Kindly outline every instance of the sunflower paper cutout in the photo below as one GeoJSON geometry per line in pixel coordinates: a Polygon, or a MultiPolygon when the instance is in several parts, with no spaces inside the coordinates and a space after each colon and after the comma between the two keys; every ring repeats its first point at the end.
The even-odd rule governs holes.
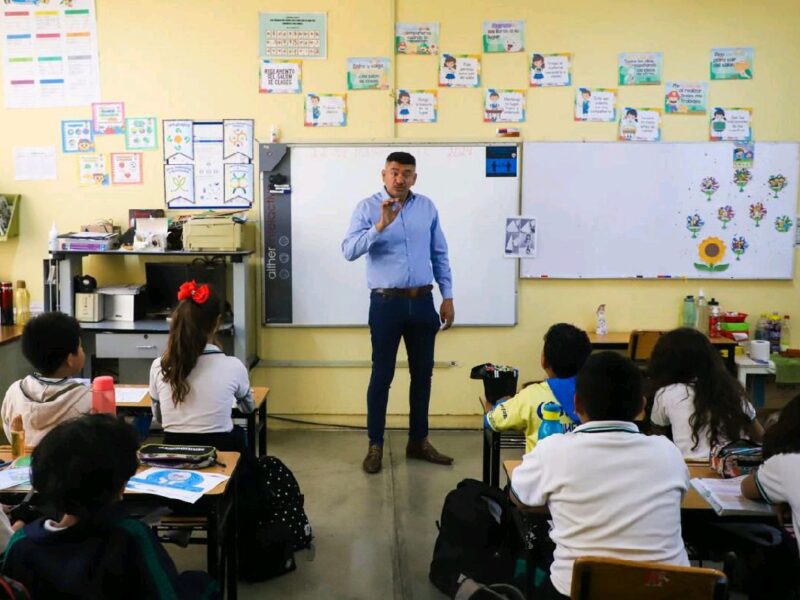
{"type": "Polygon", "coordinates": [[[698,254],[703,263],[694,263],[695,268],[701,271],[714,272],[722,272],[729,268],[729,263],[719,264],[723,260],[727,249],[724,242],[720,239],[716,237],[709,237],[702,240],[698,247],[698,254]]]}

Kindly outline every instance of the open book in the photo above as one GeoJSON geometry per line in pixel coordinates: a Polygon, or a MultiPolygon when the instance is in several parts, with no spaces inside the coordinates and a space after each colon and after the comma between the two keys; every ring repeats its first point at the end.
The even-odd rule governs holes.
{"type": "Polygon", "coordinates": [[[741,482],[745,475],[735,478],[728,479],[716,478],[691,478],[691,484],[716,512],[719,516],[742,515],[749,515],[753,516],[773,514],[772,507],[765,503],[751,500],[742,496],[740,490],[741,482]]]}

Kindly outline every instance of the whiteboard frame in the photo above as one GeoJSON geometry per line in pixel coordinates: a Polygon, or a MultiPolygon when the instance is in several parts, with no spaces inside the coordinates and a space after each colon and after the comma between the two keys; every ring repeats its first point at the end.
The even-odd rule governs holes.
{"type": "MultiPolygon", "coordinates": [[[[402,141],[395,139],[389,141],[373,140],[364,141],[320,142],[285,142],[291,154],[291,148],[364,147],[417,147],[421,146],[444,147],[473,146],[516,146],[518,155],[517,195],[516,204],[517,214],[521,209],[522,198],[523,144],[522,140],[515,139],[507,141],[489,141],[477,139],[473,140],[465,139],[451,142],[427,140],[423,141],[406,140],[402,141]]],[[[261,301],[262,327],[275,328],[331,329],[340,328],[368,328],[369,324],[365,322],[353,324],[319,324],[315,325],[288,323],[263,323],[263,316],[266,311],[266,283],[262,283],[261,288],[261,301]]],[[[521,276],[519,260],[515,260],[514,271],[514,318],[512,324],[476,324],[462,325],[458,324],[457,317],[452,328],[491,328],[514,327],[519,324],[519,283],[521,276]]],[[[261,237],[263,243],[264,221],[264,213],[262,209],[259,216],[262,233],[261,237]]],[[[263,173],[259,167],[259,178],[263,187],[263,173]]],[[[263,247],[259,255],[263,258],[263,247]]]]}
{"type": "MultiPolygon", "coordinates": [[[[660,277],[632,275],[615,277],[573,276],[559,276],[549,275],[545,276],[525,275],[522,264],[517,265],[520,279],[533,280],[603,281],[636,281],[643,280],[648,281],[661,280],[702,281],[706,280],[719,281],[794,281],[794,276],[797,266],[797,249],[800,245],[795,242],[792,257],[792,263],[791,274],[785,277],[684,277],[678,276],[660,277]]],[[[587,144],[594,145],[619,143],[627,146],[683,145],[731,144],[735,142],[690,141],[656,142],[622,142],[610,140],[526,140],[520,143],[520,157],[524,155],[525,146],[529,144],[543,145],[554,144],[587,144]]],[[[795,236],[800,240],[800,191],[795,201],[795,209],[793,213],[795,217],[795,236]]],[[[756,144],[794,144],[800,153],[800,140],[752,140],[756,144]]],[[[520,211],[524,210],[524,180],[521,179],[520,192],[520,211]]],[[[794,175],[796,181],[800,181],[800,164],[794,175]]],[[[523,164],[522,173],[523,178],[525,169],[523,164]]],[[[758,160],[757,152],[754,160],[758,160]]],[[[528,259],[518,259],[519,262],[528,259]]]]}

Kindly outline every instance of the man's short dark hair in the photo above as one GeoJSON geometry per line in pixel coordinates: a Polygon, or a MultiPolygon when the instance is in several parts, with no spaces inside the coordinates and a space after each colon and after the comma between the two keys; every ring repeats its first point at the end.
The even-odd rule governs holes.
{"type": "Polygon", "coordinates": [[[564,323],[558,323],[550,327],[544,337],[544,346],[543,351],[546,364],[558,378],[566,378],[575,376],[591,353],[591,344],[586,332],[570,324],[564,323]]]}
{"type": "Polygon", "coordinates": [[[106,506],[116,502],[123,487],[138,467],[137,452],[139,441],[135,430],[121,419],[107,414],[92,414],[65,421],[49,432],[34,449],[31,462],[33,487],[43,498],[47,506],[62,514],[67,513],[86,518],[106,506]]]}
{"type": "Polygon", "coordinates": [[[415,157],[411,154],[406,152],[391,152],[386,159],[386,163],[392,162],[396,162],[402,165],[416,166],[416,161],[415,157]]]}
{"type": "Polygon", "coordinates": [[[22,351],[24,356],[33,366],[36,371],[46,376],[53,374],[64,362],[68,355],[77,353],[80,344],[81,334],[81,328],[79,322],[73,317],[60,312],[48,312],[35,317],[25,325],[22,338],[22,351]]]}
{"type": "Polygon", "coordinates": [[[643,397],[643,386],[641,372],[630,359],[616,352],[605,351],[591,355],[578,374],[576,384],[576,396],[580,399],[583,409],[591,420],[605,420],[632,421],[641,412],[643,397]]]}

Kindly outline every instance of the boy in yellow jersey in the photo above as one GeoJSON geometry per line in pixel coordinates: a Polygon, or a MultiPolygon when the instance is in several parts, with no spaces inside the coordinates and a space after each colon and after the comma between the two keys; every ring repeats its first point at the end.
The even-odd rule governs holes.
{"type": "Polygon", "coordinates": [[[591,344],[586,333],[570,324],[560,322],[550,327],[544,337],[544,345],[541,357],[541,365],[548,377],[545,381],[529,385],[512,398],[502,399],[494,405],[483,400],[486,413],[484,421],[485,427],[495,431],[524,430],[526,437],[526,453],[531,451],[537,443],[539,427],[542,421],[542,406],[549,402],[555,402],[561,406],[561,420],[565,433],[572,430],[581,423],[574,409],[575,382],[577,373],[591,353],[591,344]]]}

